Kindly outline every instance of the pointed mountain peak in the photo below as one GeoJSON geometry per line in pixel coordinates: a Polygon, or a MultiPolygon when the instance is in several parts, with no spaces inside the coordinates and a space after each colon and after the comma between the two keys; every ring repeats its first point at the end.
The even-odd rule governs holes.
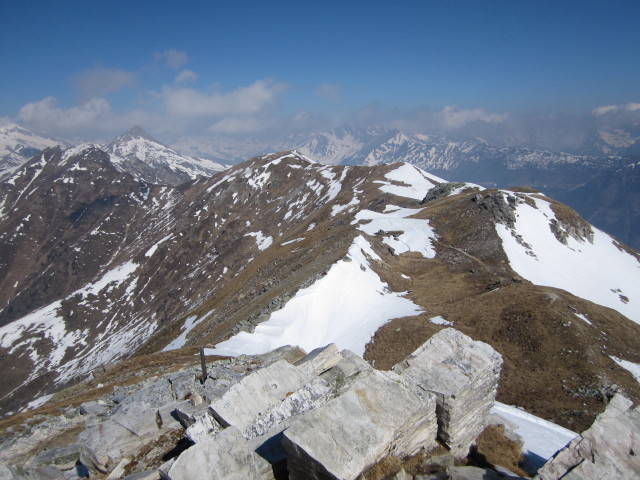
{"type": "Polygon", "coordinates": [[[108,147],[112,151],[122,145],[137,140],[143,140],[154,143],[160,145],[164,147],[162,143],[155,139],[147,132],[141,127],[137,125],[134,125],[128,130],[111,141],[108,147]]]}
{"type": "Polygon", "coordinates": [[[125,131],[125,135],[128,135],[134,138],[142,138],[150,140],[157,141],[156,140],[152,138],[150,134],[149,134],[141,127],[137,125],[133,125],[126,133],[125,131]]]}

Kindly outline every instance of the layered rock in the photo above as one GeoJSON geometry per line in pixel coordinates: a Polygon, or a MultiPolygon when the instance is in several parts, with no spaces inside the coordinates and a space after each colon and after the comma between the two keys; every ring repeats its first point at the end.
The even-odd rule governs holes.
{"type": "Polygon", "coordinates": [[[593,425],[587,430],[570,442],[568,446],[561,450],[542,467],[535,478],[541,480],[554,480],[562,478],[568,480],[583,480],[613,478],[623,479],[640,478],[640,407],[632,408],[632,401],[617,393],[611,400],[605,411],[599,415],[593,425]]]}
{"type": "Polygon", "coordinates": [[[332,344],[305,354],[295,347],[284,347],[264,355],[217,361],[207,366],[208,376],[203,383],[198,368],[190,368],[146,380],[135,386],[117,387],[113,393],[83,404],[69,415],[73,425],[85,424],[75,446],[40,457],[34,442],[19,442],[30,446],[32,454],[13,447],[13,453],[32,458],[26,465],[33,470],[51,466],[47,472],[68,471],[79,465],[86,470],[113,478],[160,478],[178,480],[194,478],[211,480],[241,478],[270,480],[284,471],[292,479],[354,479],[388,455],[408,456],[435,448],[438,433],[452,445],[452,453],[474,441],[474,433],[480,431],[495,393],[500,356],[487,345],[476,342],[450,328],[436,335],[393,371],[380,372],[349,350],[340,351],[332,344]],[[179,438],[183,449],[167,457],[167,451],[175,449],[179,438]],[[488,397],[483,403],[480,394],[488,397]]]}
{"type": "Polygon", "coordinates": [[[404,380],[426,391],[432,392],[437,397],[438,438],[455,453],[462,457],[466,456],[471,445],[488,424],[490,410],[494,404],[502,360],[502,356],[486,343],[475,341],[455,329],[447,328],[436,334],[394,368],[404,380]]]}
{"type": "Polygon", "coordinates": [[[429,450],[435,447],[436,428],[435,409],[435,398],[431,396],[420,397],[394,376],[373,370],[358,377],[347,391],[323,406],[298,417],[291,427],[284,432],[283,445],[287,455],[290,479],[355,479],[364,470],[389,454],[403,456],[415,454],[422,448],[429,450]]]}

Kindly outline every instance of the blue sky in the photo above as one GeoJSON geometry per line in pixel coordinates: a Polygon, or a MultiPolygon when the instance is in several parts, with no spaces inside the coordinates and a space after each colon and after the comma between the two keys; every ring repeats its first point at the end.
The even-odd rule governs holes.
{"type": "Polygon", "coordinates": [[[4,68],[0,77],[0,117],[60,135],[108,137],[136,122],[159,134],[253,134],[328,126],[348,122],[394,123],[409,129],[455,130],[469,124],[503,125],[511,118],[525,124],[527,118],[553,116],[589,117],[599,107],[614,105],[623,111],[640,100],[640,2],[564,1],[294,1],[211,2],[75,1],[3,1],[0,6],[0,59],[4,68]]]}

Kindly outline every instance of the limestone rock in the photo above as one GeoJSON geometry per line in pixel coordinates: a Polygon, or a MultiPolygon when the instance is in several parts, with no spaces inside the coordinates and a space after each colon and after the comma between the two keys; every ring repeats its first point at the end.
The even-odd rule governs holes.
{"type": "Polygon", "coordinates": [[[331,386],[327,382],[321,378],[314,378],[313,380],[294,392],[287,396],[283,401],[246,428],[243,434],[245,438],[249,439],[263,435],[282,422],[287,419],[310,410],[327,400],[332,390],[331,386]]]}
{"type": "Polygon", "coordinates": [[[209,415],[208,405],[204,402],[194,406],[190,401],[184,401],[178,406],[176,408],[173,413],[176,416],[183,427],[187,428],[192,425],[201,417],[209,415]]]}
{"type": "Polygon", "coordinates": [[[317,376],[333,367],[341,361],[342,357],[335,344],[329,344],[327,346],[315,349],[295,364],[300,369],[306,374],[310,376],[317,376]]]}
{"type": "Polygon", "coordinates": [[[234,426],[243,431],[253,423],[257,418],[277,405],[289,394],[296,391],[306,383],[306,376],[297,368],[284,360],[280,360],[264,368],[253,372],[234,385],[220,398],[211,403],[210,407],[215,418],[224,426],[234,426]]]}
{"type": "Polygon", "coordinates": [[[61,471],[54,467],[42,467],[27,469],[15,466],[4,465],[0,465],[0,478],[4,480],[63,480],[64,477],[61,471]]]}
{"type": "Polygon", "coordinates": [[[170,480],[225,480],[270,479],[271,468],[268,463],[249,448],[247,441],[236,427],[228,427],[213,438],[207,438],[183,452],[170,468],[168,474],[170,480]]]}
{"type": "Polygon", "coordinates": [[[605,411],[598,416],[590,428],[570,442],[568,446],[561,450],[542,467],[535,478],[541,480],[555,480],[561,478],[568,480],[584,480],[606,478],[617,479],[640,478],[640,407],[631,408],[632,402],[620,394],[616,394],[611,400],[605,411]]]}
{"type": "Polygon", "coordinates": [[[78,445],[74,444],[60,447],[56,447],[40,451],[40,452],[26,464],[30,467],[36,467],[48,465],[51,466],[55,466],[62,469],[72,468],[75,463],[79,458],[80,452],[78,445]]]}
{"type": "Polygon", "coordinates": [[[192,442],[197,443],[201,442],[205,438],[214,436],[223,429],[207,410],[205,414],[199,417],[187,428],[185,434],[192,442]]]}
{"type": "Polygon", "coordinates": [[[354,479],[362,472],[388,454],[401,455],[411,455],[423,448],[429,449],[435,446],[436,427],[434,398],[428,403],[419,397],[402,383],[379,371],[372,370],[358,376],[349,389],[341,395],[322,406],[297,417],[283,434],[283,445],[288,457],[288,468],[291,479],[354,479]]]}
{"type": "Polygon", "coordinates": [[[421,389],[436,394],[438,405],[438,436],[457,456],[466,456],[471,445],[489,422],[490,410],[494,404],[502,360],[502,356],[486,343],[475,341],[455,329],[447,328],[437,333],[403,361],[394,368],[407,382],[417,385],[421,389]]]}
{"type": "Polygon", "coordinates": [[[103,401],[99,400],[100,401],[93,401],[82,403],[79,408],[79,413],[82,415],[86,415],[105,416],[109,414],[110,410],[110,406],[103,401]]]}

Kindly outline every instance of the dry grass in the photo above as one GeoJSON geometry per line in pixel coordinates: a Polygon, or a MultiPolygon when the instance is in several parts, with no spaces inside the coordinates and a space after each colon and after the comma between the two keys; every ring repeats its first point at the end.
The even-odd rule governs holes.
{"type": "MultiPolygon", "coordinates": [[[[476,455],[481,456],[489,464],[494,466],[502,466],[507,468],[514,473],[527,478],[528,474],[520,468],[520,464],[522,457],[521,445],[505,437],[503,425],[490,425],[481,433],[476,442],[476,455]]],[[[470,466],[473,463],[468,460],[470,466]]]]}

